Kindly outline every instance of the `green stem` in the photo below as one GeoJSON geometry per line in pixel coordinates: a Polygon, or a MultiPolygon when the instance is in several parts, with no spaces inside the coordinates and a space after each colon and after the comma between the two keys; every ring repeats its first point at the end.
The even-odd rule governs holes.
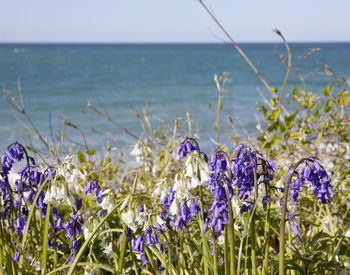
{"type": "Polygon", "coordinates": [[[99,229],[108,219],[120,206],[121,202],[119,202],[111,211],[111,212],[107,214],[97,226],[94,230],[90,236],[84,243],[80,249],[76,257],[75,258],[73,263],[70,268],[68,272],[68,275],[72,275],[74,272],[77,265],[85,250],[92,239],[99,229]]]}
{"type": "Polygon", "coordinates": [[[48,201],[46,214],[45,221],[44,234],[42,248],[43,248],[42,255],[42,261],[41,270],[41,274],[45,274],[46,272],[47,251],[48,232],[49,226],[49,221],[51,209],[51,203],[49,202],[48,201]]]}
{"type": "Polygon", "coordinates": [[[128,246],[131,254],[132,260],[134,267],[136,275],[139,275],[140,274],[138,268],[135,255],[134,256],[134,251],[132,249],[131,243],[129,242],[128,246]]]}
{"type": "Polygon", "coordinates": [[[234,226],[234,220],[233,216],[232,205],[230,201],[229,203],[229,227],[230,245],[230,265],[231,275],[235,275],[235,243],[234,226]]]}
{"type": "Polygon", "coordinates": [[[180,269],[178,270],[181,270],[181,274],[184,274],[185,266],[185,261],[184,257],[183,248],[184,230],[181,230],[180,233],[180,257],[179,261],[180,259],[179,265],[180,269]]]}
{"type": "Polygon", "coordinates": [[[124,261],[124,257],[126,249],[127,243],[127,238],[125,234],[123,234],[122,246],[121,247],[121,252],[118,265],[118,271],[121,272],[122,272],[124,261]]]}
{"type": "Polygon", "coordinates": [[[254,196],[255,206],[253,210],[252,211],[251,232],[251,254],[252,260],[251,258],[252,264],[252,273],[253,275],[257,275],[257,270],[256,251],[256,231],[255,227],[256,215],[256,208],[258,201],[258,190],[257,173],[255,163],[252,156],[250,152],[249,151],[249,156],[251,163],[253,167],[254,183],[254,196]]]}
{"type": "Polygon", "coordinates": [[[156,265],[153,258],[151,253],[149,249],[147,248],[149,247],[145,247],[144,250],[145,251],[148,258],[150,262],[153,269],[155,275],[158,275],[159,273],[156,265]]]}
{"type": "Polygon", "coordinates": [[[285,273],[284,260],[285,260],[284,256],[285,248],[285,232],[286,216],[287,208],[288,196],[289,186],[293,175],[295,171],[302,162],[307,159],[302,159],[291,168],[287,178],[285,182],[284,190],[284,194],[283,201],[281,217],[280,230],[279,254],[279,275],[284,275],[285,273]]]}
{"type": "MultiPolygon", "coordinates": [[[[230,273],[231,275],[235,275],[235,267],[236,269],[235,260],[235,245],[234,224],[234,218],[231,198],[228,185],[226,183],[225,187],[225,191],[228,203],[229,225],[228,223],[229,229],[230,249],[230,273]]],[[[231,162],[227,154],[224,151],[224,156],[226,160],[227,164],[228,176],[230,182],[232,183],[232,174],[230,164],[231,162]]]]}
{"type": "MultiPolygon", "coordinates": [[[[208,245],[205,235],[203,231],[203,226],[205,221],[204,218],[204,210],[203,193],[202,186],[199,186],[200,204],[201,213],[200,222],[200,228],[202,236],[203,253],[207,253],[205,254],[209,256],[208,245]]],[[[203,257],[203,263],[204,273],[205,275],[209,275],[208,270],[208,264],[205,257],[203,257]]]]}
{"type": "Polygon", "coordinates": [[[265,242],[265,252],[263,266],[262,274],[265,275],[269,274],[268,273],[269,252],[270,238],[270,202],[268,199],[267,206],[267,210],[265,224],[265,238],[264,236],[265,242]]]}
{"type": "Polygon", "coordinates": [[[253,275],[257,275],[257,270],[256,253],[256,239],[255,222],[256,218],[254,212],[252,217],[251,232],[251,254],[252,260],[251,258],[252,264],[252,273],[253,275]]]}
{"type": "Polygon", "coordinates": [[[217,275],[218,273],[218,267],[217,258],[218,260],[217,251],[217,247],[215,233],[214,231],[212,234],[213,235],[212,237],[213,253],[214,269],[214,275],[217,275]]]}
{"type": "Polygon", "coordinates": [[[228,231],[229,231],[228,226],[229,225],[225,224],[224,233],[224,259],[225,271],[225,275],[229,275],[230,274],[229,272],[230,268],[229,263],[229,245],[228,247],[229,242],[228,231]]]}

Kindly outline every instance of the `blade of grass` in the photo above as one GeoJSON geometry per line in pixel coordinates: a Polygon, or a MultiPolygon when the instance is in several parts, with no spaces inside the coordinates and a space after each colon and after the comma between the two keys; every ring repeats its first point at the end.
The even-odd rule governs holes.
{"type": "Polygon", "coordinates": [[[49,225],[49,221],[51,209],[51,203],[49,202],[48,201],[46,215],[45,219],[44,230],[44,234],[42,248],[42,261],[41,270],[41,274],[45,274],[46,270],[47,252],[48,233],[49,225]]]}
{"type": "MultiPolygon", "coordinates": [[[[112,273],[113,274],[118,274],[122,275],[122,273],[116,271],[112,268],[108,266],[101,264],[92,263],[88,262],[83,262],[76,264],[79,266],[87,266],[96,267],[107,271],[112,273]]],[[[64,265],[56,269],[55,269],[45,275],[50,275],[55,274],[64,270],[72,266],[74,264],[66,264],[68,265],[64,265]]]]}
{"type": "Polygon", "coordinates": [[[122,202],[121,200],[111,211],[111,212],[106,215],[94,230],[87,240],[84,243],[80,249],[74,260],[74,261],[70,268],[68,272],[68,275],[72,275],[78,263],[86,248],[92,239],[99,229],[108,219],[120,206],[122,202]]]}
{"type": "MultiPolygon", "coordinates": [[[[27,239],[30,222],[35,210],[35,205],[38,198],[41,192],[45,186],[48,181],[49,177],[50,179],[51,177],[55,171],[55,170],[50,173],[50,174],[45,180],[38,190],[34,199],[31,205],[25,228],[23,235],[21,247],[21,250],[24,251],[25,245],[27,239]]],[[[19,264],[20,274],[22,273],[23,257],[23,253],[21,253],[19,261],[19,264]]]]}

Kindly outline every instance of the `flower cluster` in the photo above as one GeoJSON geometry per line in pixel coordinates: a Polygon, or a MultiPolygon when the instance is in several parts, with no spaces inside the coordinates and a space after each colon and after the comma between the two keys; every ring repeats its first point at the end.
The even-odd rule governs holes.
{"type": "Polygon", "coordinates": [[[224,228],[224,224],[228,224],[228,202],[232,195],[234,195],[232,186],[232,182],[227,175],[229,162],[229,159],[226,153],[220,150],[216,150],[212,156],[209,164],[210,172],[211,170],[210,178],[208,182],[208,186],[214,198],[211,206],[209,210],[211,212],[211,216],[206,218],[204,230],[208,224],[213,228],[215,233],[220,234],[224,228]]]}
{"type": "Polygon", "coordinates": [[[25,151],[22,145],[21,145],[17,142],[15,142],[7,147],[7,149],[4,155],[2,155],[1,160],[2,167],[1,176],[6,179],[14,163],[14,161],[21,161],[24,157],[24,153],[25,151]]]}
{"type": "MultiPolygon", "coordinates": [[[[0,200],[2,205],[0,214],[2,218],[7,219],[9,224],[9,229],[12,229],[18,236],[20,241],[25,229],[29,212],[29,208],[27,204],[32,202],[37,195],[37,198],[34,207],[40,210],[42,219],[46,216],[47,206],[44,200],[46,191],[42,190],[37,194],[39,190],[44,183],[48,183],[54,180],[56,172],[54,168],[50,166],[43,172],[40,172],[39,166],[35,166],[35,162],[33,158],[29,157],[24,147],[17,142],[10,145],[1,159],[2,161],[2,169],[0,175],[0,200]],[[14,163],[23,160],[25,155],[26,159],[26,166],[15,173],[12,170],[14,163]]],[[[19,260],[19,251],[16,251],[13,257],[14,262],[19,260]]]]}
{"type": "MultiPolygon", "coordinates": [[[[323,166],[320,165],[318,159],[314,157],[310,157],[303,160],[305,162],[305,166],[300,174],[296,172],[293,173],[296,174],[296,177],[290,184],[292,190],[291,199],[291,203],[294,204],[298,203],[298,197],[300,192],[303,185],[307,186],[308,185],[312,187],[313,195],[317,196],[318,201],[324,204],[328,204],[331,196],[332,198],[334,191],[330,184],[331,180],[327,174],[323,166]]],[[[294,171],[294,165],[288,171],[287,175],[293,171],[294,171]]]]}
{"type": "MultiPolygon", "coordinates": [[[[161,226],[155,221],[154,226],[150,225],[150,218],[145,211],[144,207],[141,207],[140,211],[135,215],[134,211],[130,211],[121,216],[123,220],[127,225],[125,229],[124,234],[128,237],[128,241],[130,241],[132,249],[137,251],[138,253],[137,255],[144,265],[148,263],[149,260],[145,252],[145,245],[159,245],[158,232],[163,232],[161,226]],[[144,226],[142,232],[138,237],[133,237],[133,232],[136,232],[139,224],[140,226],[143,222],[144,226]],[[145,213],[146,217],[142,217],[141,213],[145,213]],[[129,225],[133,227],[131,229],[129,225]]],[[[159,270],[164,270],[159,259],[155,256],[155,262],[159,270]]],[[[163,254],[163,243],[160,246],[160,253],[163,254]]]]}
{"type": "Polygon", "coordinates": [[[72,252],[69,258],[70,263],[73,263],[74,259],[74,254],[78,251],[78,247],[79,243],[77,239],[78,235],[82,234],[82,226],[84,222],[82,216],[79,212],[82,206],[82,199],[78,199],[77,201],[76,199],[75,207],[73,207],[73,213],[69,220],[63,224],[63,227],[66,232],[66,236],[70,238],[72,238],[71,245],[68,247],[70,248],[72,252]]]}
{"type": "Polygon", "coordinates": [[[266,184],[273,179],[274,168],[279,167],[271,161],[270,162],[263,159],[262,155],[255,149],[247,146],[243,144],[240,145],[235,148],[235,155],[232,161],[232,176],[234,181],[236,181],[235,185],[238,190],[238,195],[239,199],[244,200],[248,198],[254,188],[255,180],[258,181],[262,177],[264,177],[264,183],[266,184]],[[260,171],[258,171],[258,165],[266,166],[267,169],[263,169],[260,171]],[[256,179],[254,179],[254,174],[256,174],[256,179]]]}
{"type": "Polygon", "coordinates": [[[183,142],[181,142],[177,150],[177,154],[181,157],[179,158],[182,159],[186,157],[186,155],[194,151],[200,152],[198,144],[195,139],[190,138],[186,138],[183,142]]]}

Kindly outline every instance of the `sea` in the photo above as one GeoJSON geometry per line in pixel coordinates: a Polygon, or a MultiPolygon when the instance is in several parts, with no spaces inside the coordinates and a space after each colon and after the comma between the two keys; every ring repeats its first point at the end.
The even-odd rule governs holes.
{"type": "MultiPolygon", "coordinates": [[[[256,102],[263,102],[257,90],[258,88],[266,95],[270,94],[256,75],[232,45],[226,44],[0,44],[0,81],[2,90],[10,90],[19,104],[18,83],[20,82],[25,112],[42,135],[48,138],[49,142],[57,141],[63,131],[68,141],[79,144],[83,143],[80,131],[85,134],[87,143],[99,150],[109,141],[118,148],[134,143],[135,139],[87,108],[88,102],[100,112],[107,112],[111,119],[137,136],[142,135],[142,128],[138,119],[135,115],[135,110],[141,114],[146,107],[153,129],[160,127],[171,128],[176,117],[183,131],[187,131],[186,112],[190,111],[192,123],[192,134],[198,133],[201,138],[200,144],[208,148],[214,146],[215,134],[214,127],[217,93],[214,75],[220,75],[225,72],[229,73],[224,89],[223,106],[220,116],[220,135],[222,142],[229,142],[226,127],[228,115],[232,117],[238,132],[243,135],[247,133],[253,137],[258,135],[256,124],[261,115],[257,110],[256,102]],[[63,119],[79,127],[79,131],[72,127],[62,124],[63,119]]],[[[334,76],[325,70],[325,65],[338,77],[346,81],[350,79],[350,43],[291,43],[293,68],[286,89],[286,94],[296,87],[300,87],[321,96],[321,91],[329,82],[335,87],[334,76]]],[[[268,83],[280,90],[286,71],[285,59],[286,51],[283,44],[273,43],[239,44],[245,53],[268,83]]],[[[8,145],[16,141],[41,147],[36,137],[24,127],[23,123],[28,125],[22,114],[10,108],[8,98],[2,93],[0,100],[0,152],[4,152],[8,145]]]]}

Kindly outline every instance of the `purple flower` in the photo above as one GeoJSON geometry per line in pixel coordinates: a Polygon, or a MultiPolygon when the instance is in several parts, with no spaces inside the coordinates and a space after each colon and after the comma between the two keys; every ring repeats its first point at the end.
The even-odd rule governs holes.
{"type": "Polygon", "coordinates": [[[243,203],[241,206],[240,210],[240,214],[241,213],[247,212],[250,208],[249,205],[243,203]]]}
{"type": "Polygon", "coordinates": [[[191,208],[191,215],[192,217],[196,215],[200,212],[200,208],[198,204],[195,199],[193,201],[192,199],[191,208]]]}
{"type": "MultiPolygon", "coordinates": [[[[312,187],[313,195],[317,196],[319,202],[323,204],[328,204],[331,196],[332,198],[334,191],[330,184],[331,180],[328,176],[324,168],[319,164],[318,160],[314,157],[309,157],[311,158],[304,159],[305,165],[303,169],[300,174],[294,172],[296,175],[296,179],[291,181],[290,185],[291,187],[291,203],[294,204],[298,203],[298,196],[301,191],[302,184],[308,185],[312,187]]],[[[292,166],[287,173],[287,178],[294,168],[294,166],[292,166]]]]}
{"type": "Polygon", "coordinates": [[[181,142],[177,150],[177,153],[180,157],[180,159],[183,159],[187,154],[192,152],[195,151],[200,152],[198,144],[195,139],[190,138],[186,138],[183,142],[181,142]]]}
{"type": "Polygon", "coordinates": [[[18,161],[22,160],[24,156],[24,150],[22,145],[21,145],[17,142],[15,142],[7,147],[5,154],[1,157],[2,169],[1,175],[5,178],[9,175],[8,174],[12,167],[15,160],[18,161]]]}
{"type": "Polygon", "coordinates": [[[69,247],[70,249],[76,251],[78,250],[78,246],[79,244],[78,240],[74,238],[72,241],[71,247],[70,245],[69,247]]]}
{"type": "Polygon", "coordinates": [[[331,180],[328,176],[325,170],[314,157],[313,159],[313,163],[312,167],[311,164],[307,163],[301,174],[301,179],[305,182],[311,183],[313,192],[313,196],[314,195],[318,197],[318,201],[322,203],[323,204],[328,204],[329,202],[330,197],[332,197],[334,193],[332,186],[330,184],[331,180]]]}
{"type": "Polygon", "coordinates": [[[224,228],[224,224],[228,224],[228,201],[234,193],[232,187],[232,183],[229,179],[226,174],[228,165],[227,160],[228,158],[225,152],[218,150],[216,150],[212,157],[210,162],[209,167],[211,171],[210,178],[208,182],[208,186],[211,192],[214,197],[212,204],[209,210],[211,213],[211,217],[205,220],[204,229],[206,229],[208,224],[214,229],[215,233],[220,234],[224,228]],[[226,188],[228,189],[229,198],[227,197],[226,188]]]}
{"type": "Polygon", "coordinates": [[[20,253],[17,251],[16,251],[12,258],[14,260],[12,261],[18,262],[19,261],[20,253]]]}
{"type": "Polygon", "coordinates": [[[298,225],[294,222],[292,222],[291,228],[295,236],[299,236],[299,234],[298,225]]]}
{"type": "Polygon", "coordinates": [[[184,226],[186,226],[189,221],[190,223],[191,219],[190,210],[187,205],[185,201],[180,208],[180,213],[179,213],[175,222],[174,225],[176,228],[182,230],[184,226]]]}
{"type": "Polygon", "coordinates": [[[225,156],[226,153],[222,151],[218,150],[216,150],[212,156],[211,160],[209,163],[209,169],[217,175],[220,173],[227,171],[227,162],[225,156]]]}
{"type": "Polygon", "coordinates": [[[74,253],[70,254],[69,259],[69,263],[73,264],[74,260],[74,254],[72,254],[74,253]]]}
{"type": "Polygon", "coordinates": [[[92,190],[92,180],[88,180],[88,181],[84,188],[85,195],[91,192],[92,190]]]}

